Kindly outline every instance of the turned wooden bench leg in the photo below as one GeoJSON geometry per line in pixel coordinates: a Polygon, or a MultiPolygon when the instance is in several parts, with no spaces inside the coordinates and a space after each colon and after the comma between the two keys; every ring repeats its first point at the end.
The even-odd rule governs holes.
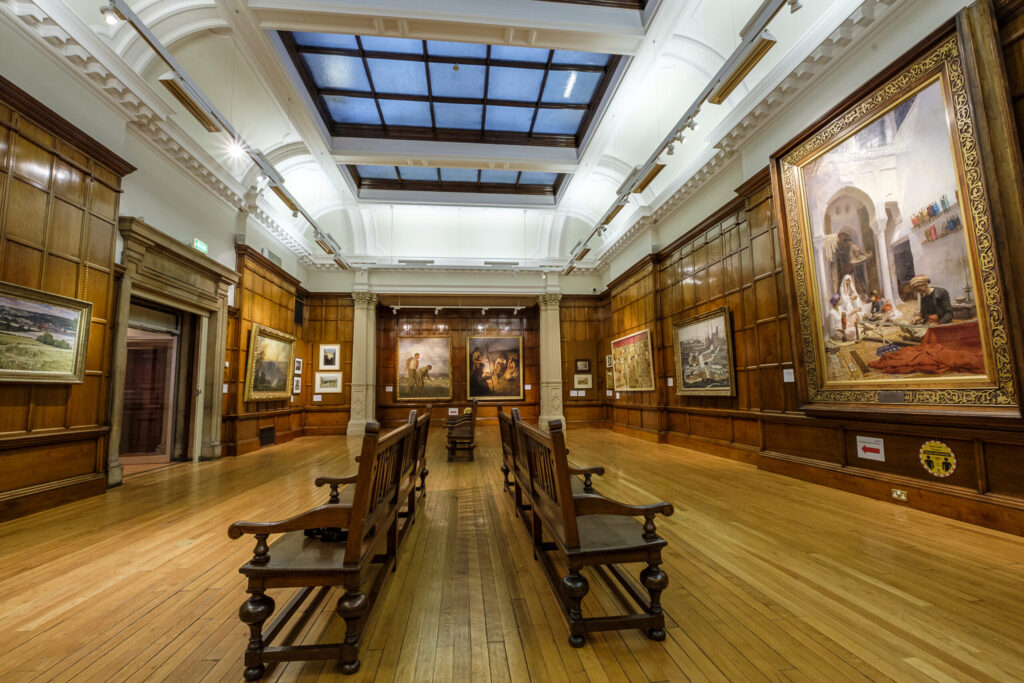
{"type": "Polygon", "coordinates": [[[509,493],[509,488],[511,484],[509,478],[510,470],[507,465],[503,464],[500,467],[504,480],[504,490],[509,493]]]}
{"type": "Polygon", "coordinates": [[[248,681],[256,681],[264,675],[266,667],[260,660],[264,645],[262,635],[262,627],[265,622],[272,614],[275,608],[275,601],[265,594],[262,587],[248,589],[250,596],[242,605],[239,610],[239,617],[241,621],[249,626],[250,632],[249,642],[244,659],[246,666],[243,676],[248,681]]]}
{"type": "Polygon", "coordinates": [[[336,611],[346,621],[346,636],[341,648],[341,671],[345,674],[354,674],[360,669],[360,662],[358,658],[360,637],[359,624],[369,605],[369,601],[365,593],[349,590],[339,599],[336,611]]]}
{"type": "Polygon", "coordinates": [[[586,642],[581,607],[582,598],[589,592],[589,581],[576,569],[570,569],[570,573],[563,577],[561,584],[563,592],[570,604],[568,616],[570,632],[569,642],[572,647],[577,648],[584,646],[586,642]]]}
{"type": "Polygon", "coordinates": [[[662,627],[648,629],[648,637],[656,641],[665,641],[666,633],[663,626],[663,611],[660,600],[661,593],[668,587],[668,575],[657,566],[661,563],[660,557],[659,559],[649,561],[647,567],[641,571],[640,578],[642,585],[648,590],[650,597],[650,608],[648,613],[653,616],[661,617],[662,627]]]}
{"type": "Polygon", "coordinates": [[[419,476],[421,483],[417,490],[421,491],[422,493],[421,495],[425,497],[426,493],[425,482],[426,478],[429,474],[429,469],[425,468],[420,472],[419,476]]]}

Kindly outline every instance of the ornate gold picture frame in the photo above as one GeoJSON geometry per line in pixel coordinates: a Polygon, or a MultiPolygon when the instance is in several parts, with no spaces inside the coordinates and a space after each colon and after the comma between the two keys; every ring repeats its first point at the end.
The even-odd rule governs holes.
{"type": "Polygon", "coordinates": [[[92,307],[91,303],[0,281],[0,382],[41,383],[57,383],[70,384],[83,382],[87,356],[92,307]]]}
{"type": "Polygon", "coordinates": [[[728,307],[721,308],[674,323],[672,340],[675,359],[675,394],[680,395],[705,396],[734,396],[736,392],[735,370],[730,312],[728,307]]]}
{"type": "Polygon", "coordinates": [[[968,92],[959,38],[952,33],[920,51],[863,98],[811,129],[771,159],[781,226],[795,290],[800,347],[810,405],[895,404],[919,409],[1008,407],[1016,405],[1002,289],[996,261],[989,201],[979,156],[975,113],[968,92]]]}
{"type": "Polygon", "coordinates": [[[652,344],[649,329],[642,330],[611,341],[613,363],[612,368],[615,391],[624,392],[654,391],[655,385],[652,344]]]}
{"type": "Polygon", "coordinates": [[[451,336],[398,336],[396,348],[396,383],[395,399],[399,401],[445,401],[452,399],[451,336]]]}
{"type": "Polygon", "coordinates": [[[286,400],[291,397],[295,350],[295,337],[279,331],[254,323],[250,332],[243,397],[245,402],[254,401],[286,400]]]}
{"type": "Polygon", "coordinates": [[[467,400],[523,400],[524,394],[522,336],[478,336],[467,338],[467,400]]]}

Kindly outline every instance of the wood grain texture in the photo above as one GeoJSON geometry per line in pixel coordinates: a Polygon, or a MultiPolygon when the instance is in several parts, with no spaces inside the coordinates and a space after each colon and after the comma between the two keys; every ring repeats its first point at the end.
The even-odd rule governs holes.
{"type": "MultiPolygon", "coordinates": [[[[430,485],[391,581],[387,582],[363,639],[363,669],[352,680],[634,681],[749,680],[1007,681],[1024,678],[1019,626],[1024,620],[1024,539],[757,470],[751,466],[666,445],[638,445],[638,440],[594,429],[567,433],[573,455],[608,469],[596,482],[609,497],[673,500],[677,513],[657,525],[669,544],[664,556],[671,583],[663,595],[669,638],[658,644],[630,631],[594,634],[579,651],[567,644],[568,630],[540,566],[532,559],[530,540],[502,490],[497,428],[480,428],[477,462],[445,462],[442,430],[434,429],[429,448],[430,485]]],[[[313,475],[354,473],[359,438],[309,437],[237,458],[175,465],[128,478],[123,488],[0,526],[4,571],[0,579],[0,609],[7,625],[0,633],[0,671],[11,680],[239,680],[247,632],[235,615],[245,581],[236,571],[251,556],[251,542],[227,540],[226,527],[237,518],[282,518],[323,502],[325,492],[312,486],[313,475]]],[[[318,605],[297,635],[302,643],[329,642],[343,631],[332,593],[318,605]]],[[[266,681],[322,680],[338,676],[333,662],[278,665],[266,681]]],[[[587,616],[617,609],[617,601],[592,574],[587,616]]]]}

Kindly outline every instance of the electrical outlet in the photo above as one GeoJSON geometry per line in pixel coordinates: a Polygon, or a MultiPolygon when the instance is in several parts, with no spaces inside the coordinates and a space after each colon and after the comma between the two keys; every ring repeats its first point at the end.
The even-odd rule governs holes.
{"type": "Polygon", "coordinates": [[[892,498],[898,501],[905,502],[908,500],[907,491],[902,489],[892,488],[892,498]]]}

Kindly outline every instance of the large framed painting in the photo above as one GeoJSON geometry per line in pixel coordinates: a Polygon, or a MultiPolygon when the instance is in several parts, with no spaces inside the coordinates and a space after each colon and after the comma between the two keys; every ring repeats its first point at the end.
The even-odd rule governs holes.
{"type": "Polygon", "coordinates": [[[677,395],[710,396],[734,396],[736,392],[730,312],[727,306],[673,324],[673,341],[676,370],[675,386],[677,395]]]}
{"type": "Polygon", "coordinates": [[[524,397],[522,363],[522,336],[505,336],[503,337],[468,337],[467,342],[467,367],[468,399],[493,400],[520,400],[524,397]]]}
{"type": "Polygon", "coordinates": [[[653,359],[649,330],[646,329],[611,341],[612,353],[612,370],[615,390],[621,392],[650,391],[655,390],[653,359]]]}
{"type": "Polygon", "coordinates": [[[84,376],[92,307],[91,303],[24,287],[0,281],[0,382],[65,383],[82,383],[84,376]]]}
{"type": "Polygon", "coordinates": [[[254,323],[250,332],[249,347],[243,397],[243,401],[261,401],[289,399],[292,391],[291,379],[293,375],[295,338],[285,333],[254,323]]]}
{"type": "Polygon", "coordinates": [[[413,400],[417,401],[448,400],[452,398],[451,349],[450,336],[399,336],[397,344],[397,357],[396,400],[413,400]]]}
{"type": "Polygon", "coordinates": [[[959,38],[953,33],[916,52],[862,98],[811,129],[772,159],[782,226],[796,292],[798,322],[809,403],[825,408],[862,404],[901,404],[919,409],[999,407],[1016,405],[1001,286],[997,269],[987,188],[979,155],[976,117],[968,92],[959,38]]]}

